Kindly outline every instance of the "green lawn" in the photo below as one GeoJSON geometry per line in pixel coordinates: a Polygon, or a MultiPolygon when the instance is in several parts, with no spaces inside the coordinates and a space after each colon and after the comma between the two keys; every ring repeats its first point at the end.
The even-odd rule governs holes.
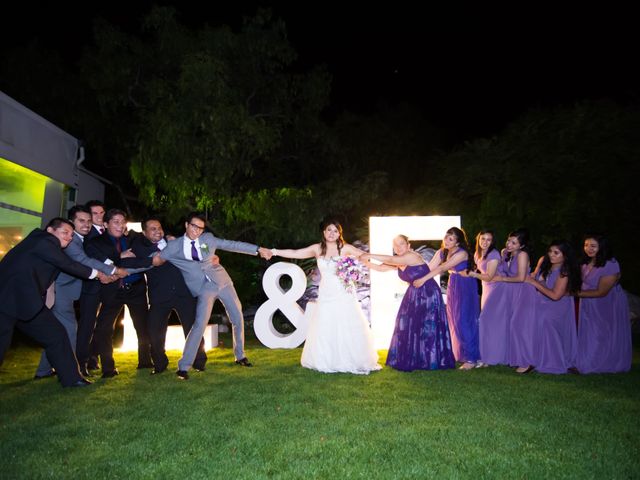
{"type": "MultiPolygon", "coordinates": [[[[137,371],[135,354],[116,354],[116,361],[122,375],[108,380],[97,379],[92,387],[63,390],[54,379],[31,381],[40,350],[23,345],[11,350],[0,370],[0,479],[8,478],[147,478],[152,479],[349,478],[640,478],[640,368],[637,348],[632,371],[628,374],[583,376],[517,375],[507,368],[404,373],[387,368],[367,376],[318,373],[299,367],[300,350],[269,350],[250,339],[247,352],[255,368],[234,366],[230,348],[212,350],[206,372],[194,372],[186,383],[177,379],[173,371],[150,377],[148,370],[137,371]]],[[[179,352],[170,352],[171,368],[175,368],[179,352]]]]}

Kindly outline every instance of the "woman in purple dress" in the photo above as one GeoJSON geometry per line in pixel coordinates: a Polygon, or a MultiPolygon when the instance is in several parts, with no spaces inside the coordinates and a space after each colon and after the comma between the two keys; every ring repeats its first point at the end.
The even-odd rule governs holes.
{"type": "MultiPolygon", "coordinates": [[[[481,366],[502,364],[511,365],[512,337],[514,312],[519,303],[523,282],[529,273],[528,232],[522,228],[509,234],[505,248],[501,253],[501,260],[497,267],[496,274],[492,277],[493,286],[483,305],[479,319],[481,366]]],[[[530,370],[528,365],[518,369],[519,374],[530,370]]]]}
{"type": "Polygon", "coordinates": [[[483,308],[495,285],[492,281],[497,272],[500,261],[500,254],[495,245],[495,238],[493,232],[489,230],[481,230],[476,237],[476,248],[474,256],[474,260],[477,270],[468,272],[468,276],[472,278],[481,280],[482,284],[482,293],[480,305],[483,308]]]}
{"type": "Polygon", "coordinates": [[[612,373],[629,371],[632,358],[632,350],[630,316],[626,296],[618,282],[621,275],[619,264],[615,259],[606,238],[601,235],[588,235],[584,242],[584,256],[582,262],[582,286],[578,294],[580,298],[578,333],[578,346],[576,366],[580,373],[612,373]]]}
{"type": "Polygon", "coordinates": [[[360,256],[361,261],[372,258],[385,263],[377,269],[398,269],[398,274],[401,279],[409,283],[398,312],[386,364],[396,369],[404,371],[447,369],[456,367],[451,345],[445,307],[439,286],[432,277],[426,279],[420,287],[413,286],[412,282],[429,274],[429,268],[420,254],[411,249],[408,237],[400,235],[393,240],[395,256],[368,254],[360,256]]]}
{"type": "Polygon", "coordinates": [[[577,346],[577,337],[575,325],[575,315],[574,300],[571,294],[575,294],[580,288],[580,274],[574,257],[573,250],[568,242],[564,240],[556,240],[551,243],[545,256],[540,258],[534,274],[525,280],[539,292],[536,297],[535,310],[535,321],[537,325],[538,338],[534,363],[536,371],[544,373],[561,374],[566,373],[575,366],[577,346]]]}
{"type": "MultiPolygon", "coordinates": [[[[437,273],[449,271],[446,308],[453,350],[456,361],[463,363],[459,369],[466,370],[473,369],[480,357],[479,345],[478,319],[480,312],[480,305],[476,281],[464,274],[473,267],[465,231],[456,227],[452,227],[447,231],[442,243],[442,248],[435,253],[429,264],[429,269],[437,273]]],[[[420,286],[419,279],[414,282],[414,286],[420,286]]]]}

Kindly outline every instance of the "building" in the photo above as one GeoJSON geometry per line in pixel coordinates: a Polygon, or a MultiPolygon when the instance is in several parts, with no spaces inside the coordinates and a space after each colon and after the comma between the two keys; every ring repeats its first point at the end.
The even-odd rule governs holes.
{"type": "Polygon", "coordinates": [[[105,187],[98,177],[80,166],[84,159],[84,150],[80,141],[0,91],[0,258],[32,230],[43,226],[53,217],[64,216],[70,207],[94,199],[103,200],[105,187]]]}

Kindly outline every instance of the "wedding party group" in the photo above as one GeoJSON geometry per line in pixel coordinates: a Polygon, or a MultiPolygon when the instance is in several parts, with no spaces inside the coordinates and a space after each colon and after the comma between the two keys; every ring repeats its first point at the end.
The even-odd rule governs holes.
{"type": "Polygon", "coordinates": [[[465,232],[454,226],[445,233],[441,247],[429,262],[411,248],[409,238],[399,233],[393,241],[394,256],[363,252],[343,240],[341,223],[330,219],[321,225],[321,242],[300,250],[272,249],[274,255],[295,259],[316,257],[321,276],[317,303],[303,350],[301,362],[303,366],[323,372],[343,372],[366,374],[381,368],[368,324],[341,270],[344,257],[352,257],[375,270],[386,271],[395,270],[408,287],[399,307],[385,365],[401,371],[451,369],[459,362],[461,371],[501,364],[513,367],[517,373],[524,374],[535,370],[542,373],[612,373],[629,371],[632,357],[631,326],[627,299],[619,283],[621,272],[605,236],[593,234],[585,237],[581,259],[576,259],[571,245],[565,240],[552,241],[532,272],[527,229],[518,229],[508,235],[505,248],[499,252],[493,232],[485,230],[477,234],[475,253],[471,253],[465,232]],[[434,278],[443,273],[448,273],[445,305],[440,287],[434,278]]]}
{"type": "Polygon", "coordinates": [[[244,322],[242,306],[231,279],[216,255],[217,249],[270,259],[275,256],[290,259],[315,258],[321,279],[316,303],[301,356],[301,366],[325,373],[368,374],[381,368],[369,325],[355,296],[354,284],[358,279],[356,263],[378,271],[394,271],[408,286],[398,311],[385,365],[401,371],[452,369],[459,363],[462,370],[507,364],[520,373],[608,373],[628,371],[631,364],[631,331],[627,301],[619,284],[620,268],[604,235],[586,235],[581,261],[576,260],[570,243],[554,240],[531,274],[527,230],[521,229],[509,233],[504,250],[498,251],[492,231],[479,232],[472,255],[464,230],[454,227],[446,232],[441,247],[429,262],[412,249],[408,237],[398,234],[393,241],[394,255],[381,255],[359,249],[344,240],[341,222],[328,218],[320,224],[320,242],[301,249],[266,248],[250,243],[220,239],[207,230],[206,217],[196,212],[187,214],[182,237],[165,236],[160,219],[151,216],[142,222],[142,233],[127,232],[127,214],[120,209],[106,209],[99,200],[71,208],[66,219],[54,217],[44,229],[36,229],[8,252],[0,262],[0,365],[10,344],[15,328],[45,347],[34,379],[56,376],[63,386],[77,387],[91,385],[92,371],[101,369],[103,379],[118,376],[113,354],[113,338],[116,321],[124,305],[129,308],[138,340],[138,367],[158,376],[168,369],[165,341],[170,314],[175,311],[185,333],[185,345],[175,373],[178,379],[187,381],[191,370],[204,371],[207,359],[202,338],[215,302],[221,300],[231,323],[235,364],[243,368],[252,366],[244,351],[244,322]],[[434,276],[448,273],[446,303],[434,276]]]}

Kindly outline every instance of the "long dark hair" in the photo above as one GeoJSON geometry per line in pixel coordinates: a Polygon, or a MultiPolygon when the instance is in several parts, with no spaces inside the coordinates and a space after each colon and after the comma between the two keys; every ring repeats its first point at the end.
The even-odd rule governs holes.
{"type": "Polygon", "coordinates": [[[581,275],[576,260],[573,248],[571,246],[566,240],[553,240],[549,245],[547,251],[544,256],[540,269],[540,274],[541,278],[546,280],[551,271],[552,265],[549,256],[548,250],[553,247],[557,247],[562,252],[564,260],[560,270],[560,275],[563,277],[568,277],[568,287],[569,293],[575,293],[581,289],[581,275]]]}
{"type": "MultiPolygon", "coordinates": [[[[445,235],[454,235],[457,239],[459,248],[467,252],[468,257],[467,262],[467,269],[472,270],[474,264],[472,255],[471,255],[466,234],[462,229],[456,227],[452,227],[447,230],[445,235]]],[[[442,253],[445,260],[448,256],[448,249],[443,248],[442,253]]],[[[443,244],[444,247],[444,241],[443,244]]]]}
{"type": "Polygon", "coordinates": [[[475,256],[482,260],[486,259],[488,255],[491,251],[496,250],[497,252],[496,243],[495,233],[491,230],[480,230],[476,237],[475,256]],[[489,234],[492,236],[492,240],[485,254],[482,256],[482,250],[479,245],[480,237],[485,234],[489,234]]]}
{"type": "MultiPolygon", "coordinates": [[[[588,234],[583,237],[583,245],[586,240],[591,239],[595,240],[598,244],[599,248],[595,258],[595,267],[603,267],[607,261],[613,259],[613,250],[606,236],[596,233],[588,234]]],[[[583,247],[580,264],[587,264],[591,262],[591,258],[585,253],[583,247]]]]}
{"type": "MultiPolygon", "coordinates": [[[[525,228],[518,228],[508,234],[508,238],[511,237],[516,237],[518,240],[521,246],[520,250],[526,252],[531,258],[531,250],[529,242],[529,231],[525,228]]],[[[511,252],[507,252],[505,259],[508,262],[511,258],[511,252]]]]}
{"type": "Polygon", "coordinates": [[[321,242],[321,256],[325,256],[327,248],[324,233],[325,230],[328,226],[333,225],[337,228],[339,235],[337,242],[338,254],[340,255],[341,250],[344,245],[343,233],[343,229],[339,221],[334,218],[328,218],[323,220],[320,224],[321,242]]]}

